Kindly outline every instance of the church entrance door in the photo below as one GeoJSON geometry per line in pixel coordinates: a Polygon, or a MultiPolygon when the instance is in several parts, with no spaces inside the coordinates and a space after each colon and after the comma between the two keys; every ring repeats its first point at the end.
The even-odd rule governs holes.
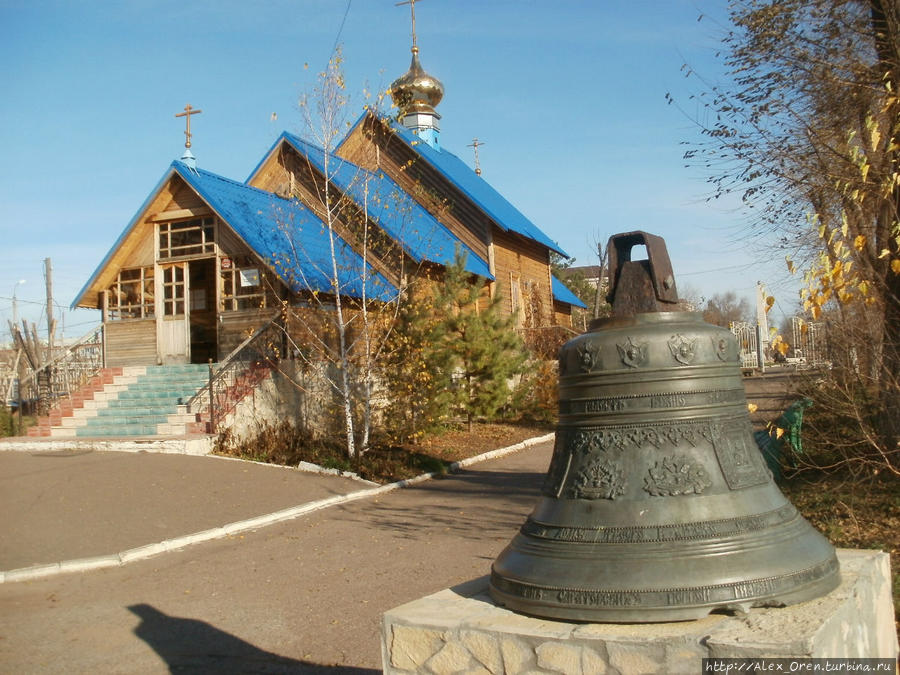
{"type": "Polygon", "coordinates": [[[205,259],[191,260],[189,264],[189,319],[190,359],[191,363],[207,363],[210,359],[215,361],[217,357],[216,289],[215,285],[216,275],[216,262],[214,257],[205,259]]]}
{"type": "Polygon", "coordinates": [[[164,364],[187,363],[190,355],[189,326],[189,305],[187,301],[190,290],[190,281],[188,273],[188,263],[174,263],[160,266],[158,297],[162,300],[162,311],[157,313],[157,347],[160,360],[164,364]]]}

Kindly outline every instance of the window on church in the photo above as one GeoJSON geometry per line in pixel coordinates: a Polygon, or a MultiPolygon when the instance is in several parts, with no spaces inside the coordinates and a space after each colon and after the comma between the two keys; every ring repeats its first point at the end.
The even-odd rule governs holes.
{"type": "Polygon", "coordinates": [[[185,314],[185,269],[183,264],[167,266],[162,269],[163,289],[163,316],[177,316],[185,314]]]}
{"type": "Polygon", "coordinates": [[[155,292],[153,267],[120,270],[115,281],[108,289],[108,318],[113,320],[124,319],[151,318],[155,315],[154,304],[154,298],[155,292]]]}
{"type": "Polygon", "coordinates": [[[225,311],[233,311],[257,309],[273,305],[277,300],[261,270],[249,256],[228,259],[228,266],[222,265],[220,274],[221,292],[220,310],[225,311]]]}
{"type": "Polygon", "coordinates": [[[184,221],[159,223],[159,259],[175,258],[194,255],[215,254],[215,220],[212,216],[184,221]]]}

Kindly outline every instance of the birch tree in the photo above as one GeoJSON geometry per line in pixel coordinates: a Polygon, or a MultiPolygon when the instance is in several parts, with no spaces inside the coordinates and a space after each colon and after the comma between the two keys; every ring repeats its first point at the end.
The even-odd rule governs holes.
{"type": "Polygon", "coordinates": [[[336,177],[346,166],[334,153],[338,141],[348,127],[346,115],[348,99],[338,50],[319,75],[317,89],[299,99],[305,137],[320,150],[321,166],[314,166],[310,156],[303,201],[292,191],[292,198],[311,210],[321,221],[328,248],[325,261],[310,254],[304,241],[304,228],[319,227],[314,223],[298,223],[282,215],[279,225],[289,248],[275,263],[306,288],[316,288],[315,277],[328,279],[328,291],[313,291],[306,296],[307,308],[298,308],[287,302],[284,310],[303,337],[287,333],[302,361],[313,367],[327,366],[325,380],[339,401],[341,426],[349,459],[369,448],[380,359],[393,326],[406,280],[413,276],[399,242],[393,242],[371,224],[374,209],[402,209],[402,194],[378,195],[370,188],[371,174],[359,168],[349,183],[336,177]],[[391,266],[399,283],[391,289],[372,268],[391,266]]]}

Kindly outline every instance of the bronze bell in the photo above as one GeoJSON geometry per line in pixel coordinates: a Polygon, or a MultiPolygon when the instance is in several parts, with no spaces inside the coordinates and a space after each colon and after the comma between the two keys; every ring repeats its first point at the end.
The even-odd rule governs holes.
{"type": "Polygon", "coordinates": [[[664,240],[641,231],[613,236],[609,244],[609,296],[614,316],[594,321],[586,333],[567,342],[560,351],[559,421],[554,450],[539,502],[518,533],[493,564],[489,591],[496,602],[515,611],[543,617],[594,622],[656,622],[700,618],[716,608],[746,611],[751,607],[793,604],[823,595],[835,588],[841,580],[834,547],[803,518],[777,488],[752,435],[735,340],[730,331],[703,322],[700,313],[676,311],[677,293],[664,240]],[[631,248],[645,244],[649,260],[630,262],[631,248]]]}

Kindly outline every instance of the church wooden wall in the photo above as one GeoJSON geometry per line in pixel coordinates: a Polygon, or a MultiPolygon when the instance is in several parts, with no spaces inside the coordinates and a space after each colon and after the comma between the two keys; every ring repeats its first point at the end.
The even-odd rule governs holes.
{"type": "Polygon", "coordinates": [[[110,321],[104,325],[104,331],[106,362],[106,367],[112,367],[138,365],[157,365],[157,346],[156,319],[145,319],[110,321]]]}
{"type": "Polygon", "coordinates": [[[273,153],[257,171],[250,182],[250,186],[270,192],[285,199],[290,196],[290,178],[288,170],[283,165],[283,156],[284,150],[280,150],[276,153],[273,153]]]}
{"type": "Polygon", "coordinates": [[[231,257],[253,255],[250,249],[231,228],[221,221],[218,221],[219,225],[217,231],[217,248],[220,255],[231,257]]]}
{"type": "Polygon", "coordinates": [[[152,226],[148,228],[145,228],[146,234],[137,241],[133,249],[130,250],[128,255],[123,257],[121,266],[117,267],[116,272],[120,269],[144,267],[152,267],[155,261],[155,253],[154,230],[152,226]]]}
{"type": "Polygon", "coordinates": [[[556,325],[574,328],[572,317],[572,306],[567,304],[556,301],[553,301],[553,323],[556,325]]]}
{"type": "Polygon", "coordinates": [[[547,325],[551,322],[553,305],[548,252],[546,248],[522,237],[510,233],[497,230],[494,234],[493,258],[495,274],[503,300],[504,313],[513,313],[511,285],[518,279],[523,315],[536,311],[533,325],[547,325]]]}
{"type": "Polygon", "coordinates": [[[251,310],[220,312],[217,329],[218,339],[218,354],[219,360],[223,359],[228,355],[248,337],[271,318],[274,310],[262,310],[255,309],[251,310]]]}
{"type": "MultiPolygon", "coordinates": [[[[165,201],[159,211],[164,213],[179,210],[209,210],[206,204],[192,188],[178,176],[172,183],[173,188],[169,200],[165,201]]],[[[158,218],[158,214],[155,210],[147,210],[151,218],[158,218]]]]}

